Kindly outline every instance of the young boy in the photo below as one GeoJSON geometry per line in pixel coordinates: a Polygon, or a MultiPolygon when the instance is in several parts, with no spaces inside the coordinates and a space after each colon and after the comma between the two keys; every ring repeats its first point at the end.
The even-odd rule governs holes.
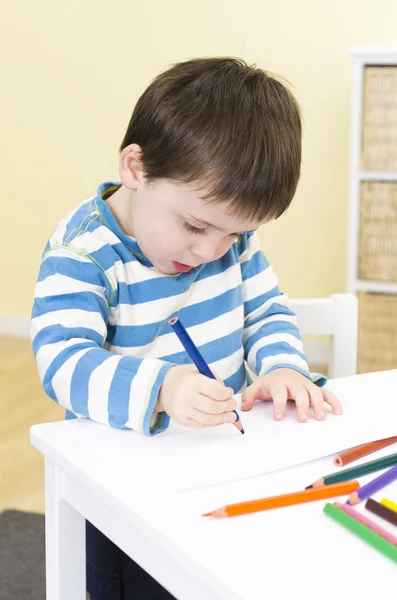
{"type": "MultiPolygon", "coordinates": [[[[58,224],[45,249],[35,293],[32,321],[33,346],[42,383],[47,394],[66,408],[69,417],[83,415],[100,423],[152,435],[163,431],[172,419],[188,427],[214,426],[235,421],[236,403],[231,394],[243,391],[243,410],[250,410],[256,399],[273,400],[275,419],[283,419],[288,398],[295,401],[299,421],[307,421],[310,406],[316,419],[325,419],[324,401],[339,415],[342,410],[336,397],[319,387],[325,381],[310,377],[295,319],[253,232],[288,209],[299,181],[301,157],[301,122],[297,102],[282,84],[261,70],[234,58],[205,58],[180,63],[157,77],[138,100],[120,149],[120,183],[101,183],[96,196],[85,202],[58,224]],[[198,373],[167,321],[177,314],[219,379],[215,381],[198,373]],[[259,378],[247,387],[247,365],[259,378]]],[[[87,524],[87,584],[92,600],[172,598],[169,594],[91,525],[87,524]]]]}

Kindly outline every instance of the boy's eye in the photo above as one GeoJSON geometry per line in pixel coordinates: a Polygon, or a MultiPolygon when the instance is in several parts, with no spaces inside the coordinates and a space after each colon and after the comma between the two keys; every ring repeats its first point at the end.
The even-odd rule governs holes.
{"type": "MultiPolygon", "coordinates": [[[[203,228],[199,228],[193,225],[186,221],[184,221],[184,228],[190,232],[197,234],[205,234],[207,229],[203,228]]],[[[236,238],[241,234],[236,233],[232,233],[231,235],[230,233],[230,237],[235,238],[236,238]]]]}
{"type": "Polygon", "coordinates": [[[203,234],[205,233],[205,229],[196,227],[185,221],[184,224],[184,228],[189,231],[198,234],[203,234]]]}

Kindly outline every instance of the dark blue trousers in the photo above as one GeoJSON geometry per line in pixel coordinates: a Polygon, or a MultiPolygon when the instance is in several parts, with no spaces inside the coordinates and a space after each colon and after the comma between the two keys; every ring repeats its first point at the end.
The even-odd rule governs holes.
{"type": "Polygon", "coordinates": [[[87,589],[91,600],[174,600],[176,599],[138,565],[90,523],[86,520],[86,563],[87,589]]]}

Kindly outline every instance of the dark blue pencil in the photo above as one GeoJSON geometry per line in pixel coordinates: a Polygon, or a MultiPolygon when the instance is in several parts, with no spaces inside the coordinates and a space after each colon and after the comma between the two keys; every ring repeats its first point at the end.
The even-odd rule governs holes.
{"type": "MultiPolygon", "coordinates": [[[[178,337],[185,349],[200,373],[210,378],[216,379],[205,360],[177,316],[169,320],[169,323],[178,337]]],[[[245,433],[238,414],[236,410],[232,411],[236,414],[236,421],[232,424],[243,434],[245,433]]]]}

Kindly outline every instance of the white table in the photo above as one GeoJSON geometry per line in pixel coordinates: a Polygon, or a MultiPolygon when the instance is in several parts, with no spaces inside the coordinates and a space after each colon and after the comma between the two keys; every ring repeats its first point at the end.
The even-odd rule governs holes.
{"type": "MultiPolygon", "coordinates": [[[[117,431],[108,450],[106,463],[98,464],[94,451],[103,444],[103,426],[84,419],[33,426],[31,430],[31,443],[45,455],[47,600],[85,600],[85,518],[90,521],[180,600],[280,600],[295,598],[330,600],[358,597],[369,600],[388,595],[395,588],[397,565],[342,528],[322,512],[325,501],[230,519],[202,519],[201,514],[227,503],[301,489],[319,477],[335,470],[331,457],[244,481],[177,493],[165,493],[155,485],[156,464],[150,459],[145,476],[133,477],[134,456],[131,451],[131,475],[118,469],[120,453],[126,454],[135,434],[127,431],[117,431]]],[[[379,382],[380,393],[388,394],[395,403],[396,390],[385,389],[383,373],[372,374],[379,382]]],[[[379,500],[385,495],[397,502],[397,485],[393,485],[374,497],[379,500]]],[[[395,444],[377,453],[377,457],[397,451],[395,444]]],[[[366,514],[390,530],[394,528],[367,512],[366,514]]],[[[145,455],[135,459],[145,462],[145,455]]],[[[364,484],[369,477],[359,479],[364,484]]]]}

